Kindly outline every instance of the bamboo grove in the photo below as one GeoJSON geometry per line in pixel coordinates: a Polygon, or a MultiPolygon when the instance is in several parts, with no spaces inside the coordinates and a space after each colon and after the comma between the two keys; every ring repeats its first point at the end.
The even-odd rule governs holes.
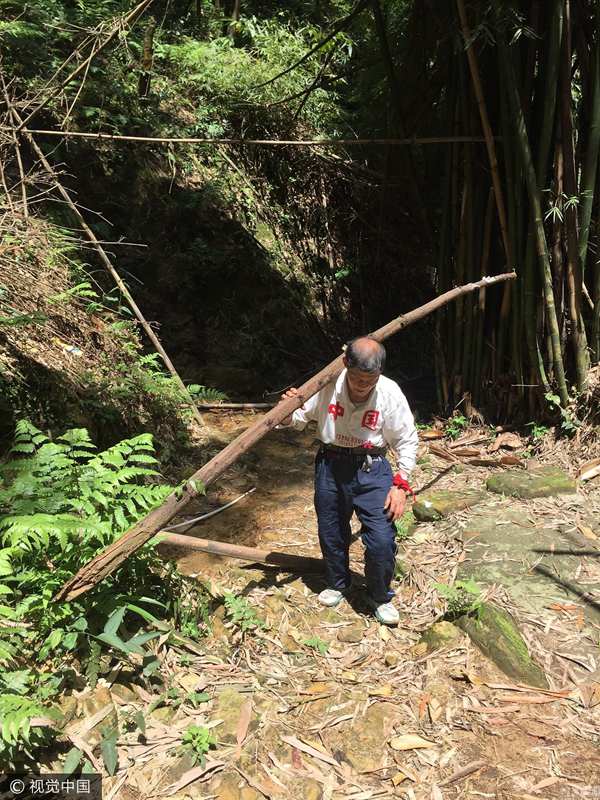
{"type": "Polygon", "coordinates": [[[508,415],[518,407],[533,414],[554,394],[564,408],[585,390],[589,366],[600,359],[600,271],[598,247],[598,156],[600,141],[600,4],[587,0],[529,0],[509,4],[496,0],[491,4],[459,1],[454,4],[416,4],[413,24],[426,13],[433,25],[426,45],[429,75],[445,73],[437,103],[438,123],[455,136],[488,133],[488,147],[459,142],[438,162],[440,211],[435,280],[440,291],[508,265],[516,269],[519,279],[491,298],[483,290],[476,300],[466,299],[439,318],[436,330],[436,357],[440,401],[447,409],[464,398],[477,404],[492,400],[499,415],[508,415]]]}

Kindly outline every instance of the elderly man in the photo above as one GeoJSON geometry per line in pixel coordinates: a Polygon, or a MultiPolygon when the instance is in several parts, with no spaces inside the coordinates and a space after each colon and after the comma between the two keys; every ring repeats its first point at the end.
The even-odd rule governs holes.
{"type": "MultiPolygon", "coordinates": [[[[328,587],[318,595],[320,603],[331,608],[339,604],[350,587],[349,548],[351,540],[350,518],[355,510],[362,525],[361,535],[365,549],[365,574],[369,603],[381,623],[391,625],[398,624],[399,615],[391,600],[394,594],[390,587],[394,573],[396,548],[394,523],[403,513],[409,486],[408,477],[415,464],[418,439],[412,413],[405,397],[398,384],[382,375],[386,354],[383,345],[368,337],[359,337],[347,345],[343,361],[345,368],[335,383],[327,385],[281,424],[301,430],[311,421],[317,421],[318,437],[322,443],[316,456],[315,473],[315,505],[318,521],[319,540],[325,564],[328,587]],[[385,455],[388,445],[395,452],[400,472],[394,476],[385,455]]],[[[282,396],[286,399],[297,395],[297,389],[290,389],[282,396]]]]}

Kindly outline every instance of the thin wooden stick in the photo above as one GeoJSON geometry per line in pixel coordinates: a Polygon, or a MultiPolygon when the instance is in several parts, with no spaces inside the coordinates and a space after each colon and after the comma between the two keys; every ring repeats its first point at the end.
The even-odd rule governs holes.
{"type": "MultiPolygon", "coordinates": [[[[53,167],[48,161],[32,135],[28,131],[22,130],[23,134],[26,138],[42,164],[52,178],[55,187],[67,204],[78,221],[82,229],[96,251],[105,268],[111,275],[139,321],[157,351],[182,392],[189,402],[195,418],[202,427],[207,427],[190,394],[158,338],[145,318],[125,284],[111,262],[106,253],[70,196],[59,181],[53,167]]],[[[16,125],[20,123],[21,119],[7,95],[6,103],[16,125]]]]}
{"type": "Polygon", "coordinates": [[[34,109],[19,123],[19,130],[23,130],[36,115],[73,80],[82,72],[87,69],[88,65],[99,53],[105,49],[126,25],[133,24],[136,20],[151,4],[155,0],[143,0],[123,18],[119,19],[106,39],[99,45],[94,47],[88,57],[74,70],[34,109]]]}
{"type": "MultiPolygon", "coordinates": [[[[328,146],[341,145],[345,146],[374,144],[379,145],[424,145],[460,142],[469,143],[484,143],[486,138],[467,136],[435,137],[377,138],[294,140],[227,138],[164,137],[151,137],[131,135],[120,135],[104,133],[92,133],[77,131],[69,131],[25,128],[21,126],[21,131],[36,135],[109,141],[126,141],[148,143],[191,144],[239,145],[285,146],[328,146]]],[[[1,129],[9,130],[8,126],[2,126],[1,129]]]]}
{"type": "MultiPolygon", "coordinates": [[[[29,215],[28,201],[25,180],[25,174],[20,149],[20,144],[15,130],[13,128],[11,137],[12,139],[19,171],[21,192],[22,197],[23,209],[25,220],[28,220],[29,215]]],[[[6,83],[5,82],[3,74],[0,73],[2,88],[7,110],[10,115],[10,100],[6,83]]]]}
{"type": "MultiPolygon", "coordinates": [[[[296,396],[282,401],[277,406],[256,422],[190,477],[184,485],[168,496],[162,505],[154,510],[80,569],[77,574],[61,587],[56,596],[56,600],[72,599],[90,590],[147,542],[175,516],[181,512],[205,487],[214,481],[245,452],[321,389],[337,378],[343,368],[343,354],[332,362],[299,388],[296,396]]],[[[419,320],[458,297],[478,289],[516,278],[516,273],[512,272],[483,279],[477,282],[453,289],[430,301],[424,305],[393,320],[372,334],[375,339],[381,341],[419,320]]]]}
{"type": "Polygon", "coordinates": [[[196,517],[174,525],[172,525],[165,529],[166,531],[171,532],[180,528],[184,528],[183,534],[197,523],[212,517],[226,510],[239,502],[247,496],[255,492],[256,490],[256,486],[244,493],[233,500],[218,508],[196,517]]]}

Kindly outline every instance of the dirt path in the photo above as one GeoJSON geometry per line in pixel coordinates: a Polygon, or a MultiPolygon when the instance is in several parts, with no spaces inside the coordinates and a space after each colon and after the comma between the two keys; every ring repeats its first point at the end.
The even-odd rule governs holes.
{"type": "MultiPolygon", "coordinates": [[[[547,673],[550,691],[525,690],[506,677],[462,634],[434,653],[418,642],[424,630],[443,615],[443,602],[433,587],[435,581],[451,583],[468,555],[460,531],[468,527],[474,512],[466,511],[438,523],[421,525],[403,544],[406,573],[397,587],[397,603],[403,617],[397,630],[380,627],[366,609],[360,588],[337,610],[322,610],[314,595],[322,586],[317,579],[266,570],[197,553],[178,553],[181,571],[211,580],[215,594],[226,590],[247,601],[267,626],[242,634],[220,607],[214,618],[211,638],[200,642],[197,654],[170,654],[174,689],[206,692],[210,700],[196,709],[185,704],[152,712],[145,749],[129,749],[137,762],[121,774],[117,797],[237,798],[369,798],[374,797],[443,798],[476,797],[513,798],[600,798],[600,677],[595,660],[599,626],[592,621],[584,624],[573,603],[538,614],[521,610],[501,585],[488,587],[488,596],[517,615],[530,651],[547,673]],[[173,743],[191,723],[212,726],[218,743],[208,757],[206,773],[183,787],[194,765],[187,756],[175,755],[173,743]]],[[[219,505],[256,485],[256,493],[196,529],[200,536],[318,556],[312,498],[312,436],[280,431],[262,442],[208,497],[208,506],[219,505]]],[[[416,486],[435,479],[440,487],[472,487],[481,483],[486,471],[475,468],[450,473],[434,460],[416,469],[416,486]]],[[[504,511],[532,516],[531,506],[494,497],[482,506],[500,519],[504,511]]],[[[362,546],[355,540],[350,554],[353,571],[362,576],[362,546]]],[[[559,506],[563,519],[576,518],[582,507],[573,499],[559,506]]],[[[248,419],[231,416],[223,426],[236,429],[248,419]]],[[[541,516],[548,522],[549,500],[541,516]]],[[[584,568],[599,568],[597,558],[584,568]]]]}

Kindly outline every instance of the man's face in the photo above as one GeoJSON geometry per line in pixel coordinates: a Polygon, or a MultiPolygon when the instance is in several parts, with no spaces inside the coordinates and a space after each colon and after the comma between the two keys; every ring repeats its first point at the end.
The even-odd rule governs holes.
{"type": "Polygon", "coordinates": [[[347,368],[346,378],[352,399],[359,402],[366,400],[380,377],[380,373],[365,372],[355,368],[347,368]]]}

